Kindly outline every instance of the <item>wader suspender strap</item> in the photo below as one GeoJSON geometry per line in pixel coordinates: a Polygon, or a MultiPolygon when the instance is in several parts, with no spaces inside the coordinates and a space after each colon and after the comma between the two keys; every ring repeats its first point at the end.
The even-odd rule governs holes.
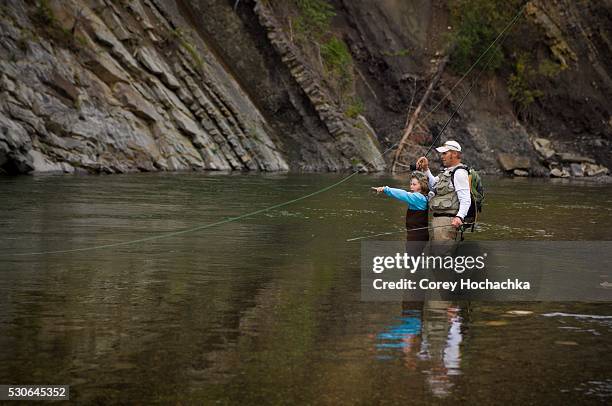
{"type": "MultiPolygon", "coordinates": [[[[470,209],[473,201],[472,190],[471,192],[472,184],[472,175],[470,175],[469,168],[467,165],[461,164],[451,172],[451,183],[453,184],[453,188],[455,188],[454,182],[454,178],[455,172],[459,169],[465,169],[468,173],[469,194],[470,196],[470,209]]],[[[476,224],[478,214],[478,210],[474,206],[474,219],[471,225],[471,232],[474,232],[475,222],[476,224]]],[[[466,231],[466,227],[463,224],[460,228],[460,237],[461,241],[464,241],[464,232],[466,231]]],[[[456,188],[455,191],[456,194],[456,188]]],[[[474,204],[475,206],[475,201],[474,204]]],[[[469,213],[469,208],[468,211],[469,213]]]]}

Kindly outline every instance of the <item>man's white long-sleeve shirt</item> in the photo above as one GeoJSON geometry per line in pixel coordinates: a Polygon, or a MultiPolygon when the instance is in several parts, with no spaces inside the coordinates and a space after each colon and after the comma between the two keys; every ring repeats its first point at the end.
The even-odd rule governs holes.
{"type": "MultiPolygon", "coordinates": [[[[471,199],[470,195],[469,176],[467,170],[460,168],[455,172],[454,179],[454,185],[460,205],[456,215],[461,218],[464,219],[469,210],[471,199]]],[[[429,168],[426,172],[428,179],[430,190],[435,191],[439,178],[440,177],[434,177],[429,168]]],[[[452,171],[459,165],[447,168],[445,168],[445,171],[452,171]]]]}

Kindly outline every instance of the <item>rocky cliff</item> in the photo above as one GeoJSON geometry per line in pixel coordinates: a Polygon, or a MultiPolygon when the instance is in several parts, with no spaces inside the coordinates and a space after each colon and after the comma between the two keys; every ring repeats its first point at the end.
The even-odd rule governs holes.
{"type": "MultiPolygon", "coordinates": [[[[465,161],[486,171],[536,175],[603,174],[612,163],[610,148],[612,129],[612,75],[609,67],[612,63],[612,2],[608,0],[593,2],[562,0],[501,1],[495,0],[460,0],[452,2],[440,0],[400,1],[330,0],[334,10],[331,31],[349,46],[356,72],[354,93],[364,104],[364,115],[373,126],[384,148],[398,143],[410,112],[414,111],[443,55],[451,53],[451,62],[455,59],[453,49],[465,36],[458,40],[457,33],[466,28],[473,38],[486,29],[491,31],[483,49],[512,18],[520,8],[524,8],[517,21],[503,38],[498,51],[502,57],[497,68],[485,70],[442,138],[459,140],[465,147],[465,161]],[[479,27],[490,20],[492,15],[498,18],[495,24],[479,27]],[[549,147],[545,152],[541,147],[542,143],[549,147]]],[[[450,63],[424,106],[404,160],[410,162],[425,151],[454,110],[484,63],[480,64],[458,87],[454,88],[464,70],[454,67],[450,63]]],[[[278,13],[295,22],[295,14],[277,7],[278,13]]],[[[474,51],[467,63],[474,62],[479,53],[474,51]]],[[[291,31],[290,24],[285,24],[285,32],[291,31]]],[[[311,0],[296,3],[315,3],[311,0]]]]}
{"type": "MultiPolygon", "coordinates": [[[[203,24],[185,3],[169,1],[54,0],[31,2],[12,0],[1,5],[0,88],[2,92],[0,107],[0,169],[8,174],[55,171],[116,173],[134,171],[177,170],[254,170],[273,171],[293,169],[324,170],[341,170],[374,158],[378,150],[375,137],[362,129],[336,130],[320,119],[291,74],[269,44],[261,47],[255,40],[241,48],[249,51],[255,65],[247,58],[225,60],[214,39],[200,29],[203,24]]],[[[237,31],[238,41],[251,39],[250,34],[237,31]]],[[[230,5],[215,16],[234,13],[230,5]]]]}
{"type": "MultiPolygon", "coordinates": [[[[455,3],[439,0],[402,1],[344,0],[6,0],[0,7],[0,173],[65,172],[111,173],[166,170],[281,170],[338,171],[366,166],[368,170],[384,170],[390,162],[391,152],[379,159],[380,153],[398,142],[407,119],[425,90],[441,57],[447,53],[458,21],[453,4],[489,3],[497,0],[463,0],[455,3]]],[[[602,174],[611,163],[610,148],[612,97],[610,23],[612,19],[611,1],[530,0],[518,23],[504,40],[505,63],[484,75],[478,82],[442,138],[457,138],[466,148],[466,161],[489,172],[504,170],[518,174],[602,174]]],[[[461,73],[448,67],[427,102],[403,160],[407,162],[423,152],[455,108],[469,84],[469,79],[451,92],[461,73]]]]}

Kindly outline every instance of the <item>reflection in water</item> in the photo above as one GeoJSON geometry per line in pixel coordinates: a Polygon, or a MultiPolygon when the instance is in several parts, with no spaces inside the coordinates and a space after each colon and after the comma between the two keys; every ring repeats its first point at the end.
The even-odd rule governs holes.
{"type": "Polygon", "coordinates": [[[451,376],[460,375],[461,361],[460,345],[464,339],[461,330],[462,320],[459,307],[449,302],[439,301],[428,301],[423,303],[403,302],[402,316],[398,318],[399,324],[390,325],[382,332],[378,334],[376,346],[379,360],[390,360],[401,357],[406,368],[413,370],[421,369],[427,374],[427,383],[433,395],[440,397],[447,396],[452,388],[451,376]]]}
{"type": "Polygon", "coordinates": [[[612,379],[606,379],[602,381],[590,381],[582,383],[578,386],[574,388],[574,391],[584,393],[586,396],[591,397],[600,398],[602,401],[607,398],[609,399],[612,395],[612,379]]]}
{"type": "MultiPolygon", "coordinates": [[[[538,303],[517,304],[476,302],[467,307],[442,302],[377,304],[360,301],[360,245],[345,242],[352,236],[385,232],[403,226],[405,208],[368,195],[371,184],[399,185],[406,179],[359,175],[335,189],[296,204],[214,228],[145,243],[66,255],[0,257],[0,349],[0,383],[50,383],[71,385],[71,400],[79,404],[425,404],[437,403],[502,404],[580,404],[610,396],[611,320],[563,315],[612,315],[610,304],[538,303]]],[[[0,178],[0,254],[77,248],[127,241],[215,222],[303,195],[334,183],[343,175],[261,174],[138,174],[92,177],[44,177],[0,178]]],[[[593,185],[558,185],[536,180],[487,179],[487,207],[482,219],[492,226],[465,237],[469,239],[546,239],[548,234],[576,240],[610,240],[609,227],[592,227],[592,223],[611,224],[612,188],[593,185]],[[516,202],[540,205],[544,210],[521,210],[521,224],[516,224],[516,202]]]]}
{"type": "MultiPolygon", "coordinates": [[[[382,341],[375,346],[380,349],[385,348],[400,348],[405,353],[410,353],[414,343],[415,338],[420,337],[421,333],[421,310],[404,310],[402,317],[399,318],[401,324],[388,327],[385,332],[380,333],[377,338],[382,341]]],[[[387,359],[387,357],[381,356],[380,359],[387,359]]]]}
{"type": "Polygon", "coordinates": [[[572,314],[559,312],[555,312],[553,313],[549,313],[543,314],[543,316],[548,317],[573,317],[577,319],[601,319],[605,320],[608,319],[612,320],[612,316],[604,315],[594,315],[576,314],[572,314]]]}

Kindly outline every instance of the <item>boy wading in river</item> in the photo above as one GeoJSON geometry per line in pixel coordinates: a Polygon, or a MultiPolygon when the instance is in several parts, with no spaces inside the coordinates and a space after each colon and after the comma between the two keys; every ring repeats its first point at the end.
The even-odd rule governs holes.
{"type": "Polygon", "coordinates": [[[385,186],[371,188],[378,193],[384,192],[386,195],[407,203],[406,220],[406,226],[407,232],[406,237],[407,241],[423,241],[422,247],[420,244],[412,244],[415,253],[420,252],[429,239],[428,222],[428,195],[429,189],[427,181],[422,173],[416,172],[412,174],[410,181],[410,192],[402,189],[392,188],[385,186]],[[421,249],[417,249],[419,245],[421,249]]]}

